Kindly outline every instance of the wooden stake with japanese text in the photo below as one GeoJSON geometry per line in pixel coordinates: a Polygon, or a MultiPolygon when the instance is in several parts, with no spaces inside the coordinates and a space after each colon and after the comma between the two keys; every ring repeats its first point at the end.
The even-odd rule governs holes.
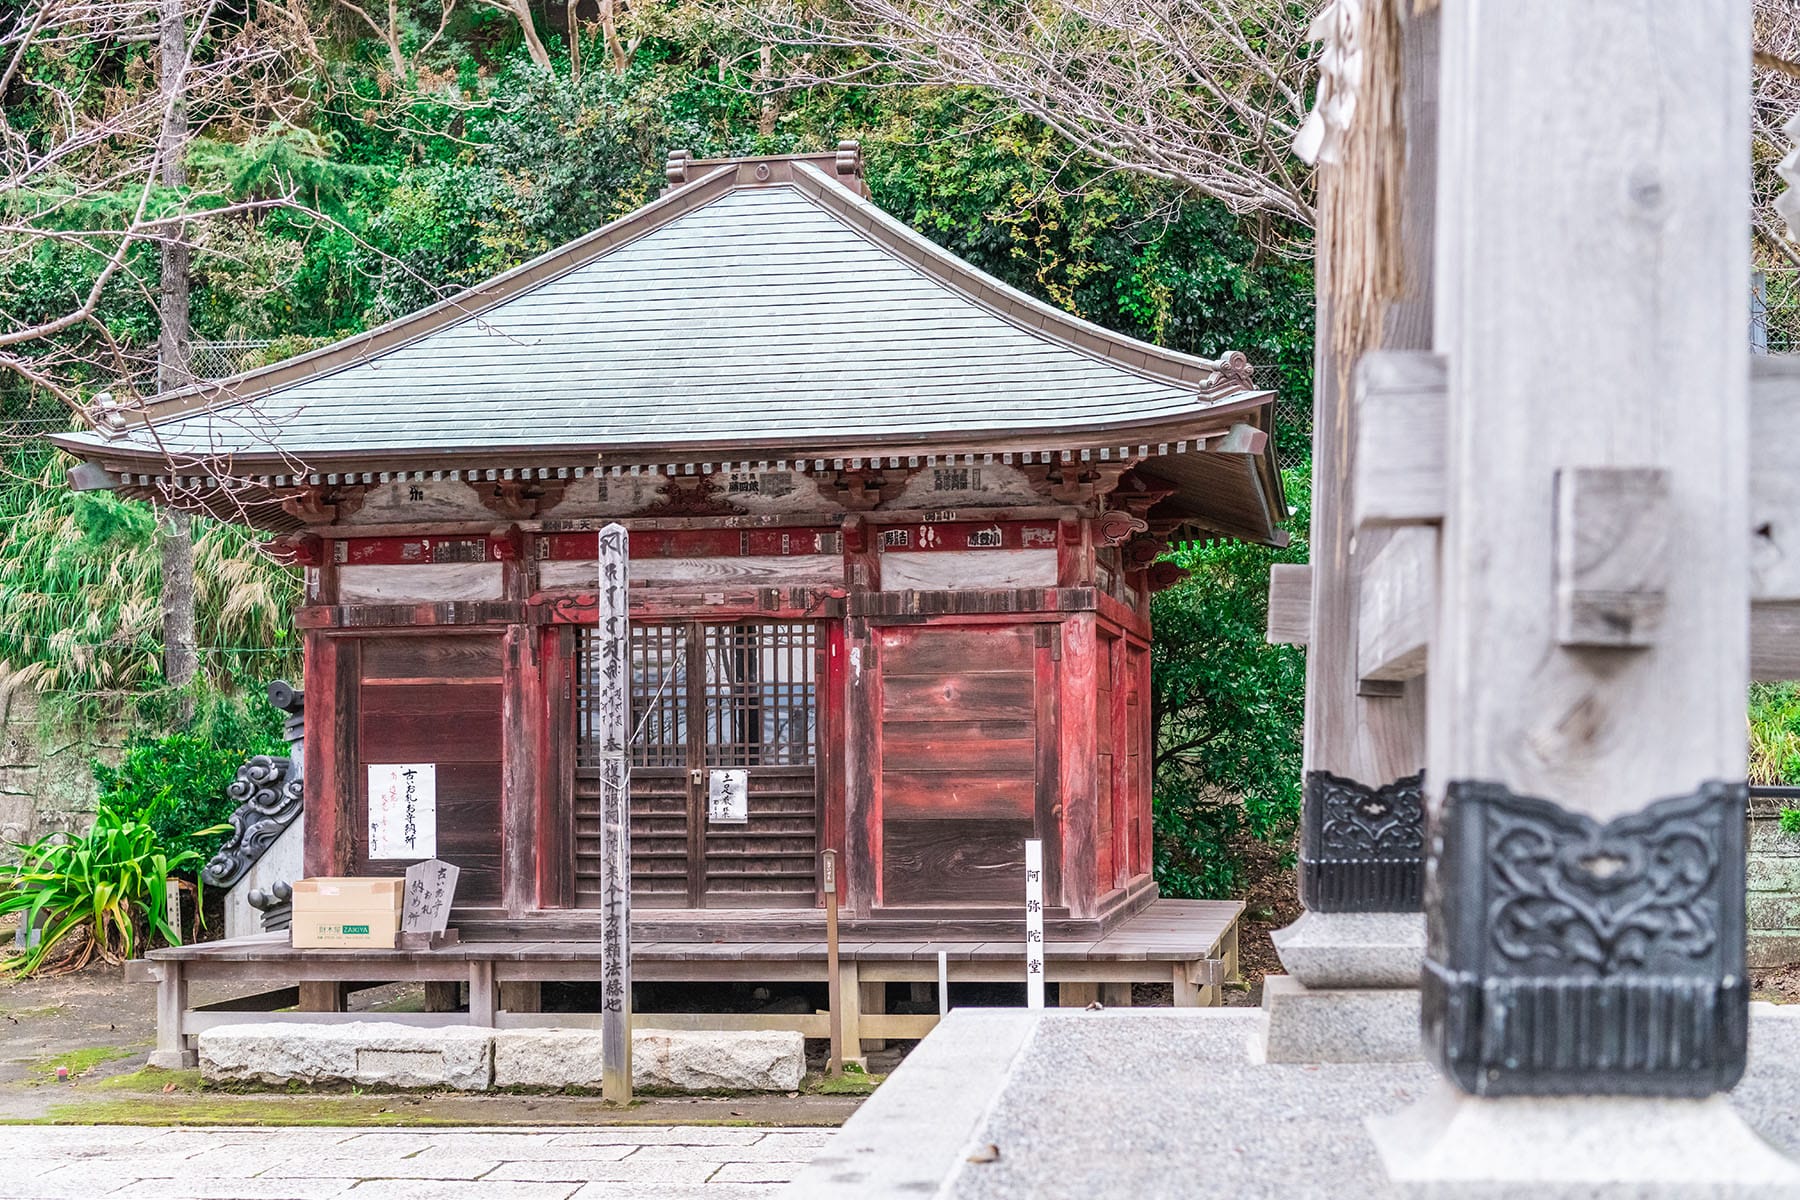
{"type": "Polygon", "coordinates": [[[838,892],[835,850],[827,849],[822,852],[822,871],[826,908],[826,932],[828,963],[827,969],[830,1051],[828,1075],[835,1078],[842,1074],[842,1033],[841,982],[839,976],[838,892]]]}
{"type": "Polygon", "coordinates": [[[630,686],[628,533],[624,526],[613,522],[600,531],[598,539],[598,662],[596,666],[602,794],[601,832],[602,1090],[605,1100],[625,1105],[632,1099],[630,921],[630,817],[629,718],[630,686]]]}
{"type": "Polygon", "coordinates": [[[1045,982],[1044,928],[1042,893],[1042,841],[1032,839],[1025,842],[1026,918],[1026,941],[1025,952],[1028,1007],[1032,1009],[1044,1008],[1045,982]]]}

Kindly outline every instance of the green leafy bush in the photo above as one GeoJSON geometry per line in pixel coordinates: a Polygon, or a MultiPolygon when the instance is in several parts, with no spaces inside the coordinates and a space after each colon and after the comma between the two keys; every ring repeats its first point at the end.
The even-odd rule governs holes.
{"type": "Polygon", "coordinates": [[[1779,813],[1779,827],[1782,833],[1791,836],[1800,835],[1800,809],[1785,807],[1779,813]]]}
{"type": "Polygon", "coordinates": [[[1750,689],[1748,713],[1749,737],[1749,782],[1756,785],[1775,786],[1800,784],[1800,685],[1793,682],[1753,684],[1750,689]]]}
{"type": "Polygon", "coordinates": [[[259,704],[244,705],[216,701],[188,730],[161,736],[141,736],[129,742],[117,768],[98,761],[94,765],[101,807],[122,819],[146,824],[165,848],[199,852],[203,861],[216,850],[224,834],[218,831],[237,806],[225,793],[244,761],[257,754],[286,754],[287,745],[279,733],[280,716],[271,708],[259,704]]]}
{"type": "Polygon", "coordinates": [[[1304,656],[1298,648],[1266,642],[1268,574],[1272,563],[1305,561],[1308,494],[1305,476],[1289,471],[1286,482],[1295,540],[1282,550],[1224,541],[1183,548],[1172,559],[1192,574],[1153,600],[1152,671],[1156,740],[1154,814],[1157,880],[1166,895],[1187,898],[1220,898],[1241,893],[1251,880],[1242,849],[1252,840],[1285,849],[1292,842],[1300,810],[1301,739],[1304,711],[1304,656]]]}
{"type": "Polygon", "coordinates": [[[179,886],[178,873],[198,867],[202,857],[194,850],[166,851],[154,828],[104,808],[87,834],[69,842],[51,836],[21,848],[21,863],[1,877],[0,915],[19,914],[23,929],[42,928],[38,941],[0,963],[0,973],[30,974],[45,966],[65,940],[85,932],[88,941],[61,969],[78,970],[98,955],[109,961],[123,961],[150,935],[179,945],[181,933],[167,924],[168,889],[179,886]]]}

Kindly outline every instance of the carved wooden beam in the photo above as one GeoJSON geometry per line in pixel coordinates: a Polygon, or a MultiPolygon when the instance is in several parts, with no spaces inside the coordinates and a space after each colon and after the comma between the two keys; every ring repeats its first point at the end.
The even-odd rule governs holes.
{"type": "Polygon", "coordinates": [[[365,499],[367,488],[361,485],[308,484],[282,499],[281,506],[284,512],[305,524],[313,525],[330,524],[346,519],[360,509],[365,499]]]}
{"type": "Polygon", "coordinates": [[[906,481],[906,472],[898,470],[890,472],[879,468],[872,467],[838,470],[834,475],[820,480],[821,491],[850,511],[868,511],[898,497],[906,481]]]}
{"type": "Polygon", "coordinates": [[[490,482],[469,482],[468,486],[472,488],[485,507],[507,520],[531,520],[553,507],[560,501],[567,487],[567,480],[515,480],[490,482]]]}

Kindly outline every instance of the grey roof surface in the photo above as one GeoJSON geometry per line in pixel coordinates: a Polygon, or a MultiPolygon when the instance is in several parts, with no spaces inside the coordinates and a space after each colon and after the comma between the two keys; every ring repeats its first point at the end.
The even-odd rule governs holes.
{"type": "Polygon", "coordinates": [[[647,232],[598,244],[594,255],[558,251],[571,265],[557,272],[548,255],[518,287],[470,294],[448,321],[420,322],[417,336],[355,339],[309,357],[319,364],[309,373],[286,363],[212,389],[211,406],[157,416],[109,436],[87,432],[58,439],[76,451],[263,457],[284,451],[313,460],[342,455],[530,449],[719,446],[749,439],[804,448],[836,437],[903,445],[937,431],[997,437],[1050,430],[1077,434],[1170,421],[1259,399],[1236,371],[1130,341],[1065,316],[977,274],[821,174],[816,188],[799,167],[788,183],[712,186],[697,206],[653,205],[622,221],[643,218],[647,232]],[[970,297],[969,276],[982,281],[980,304],[970,297]],[[1121,347],[1116,355],[1089,350],[1091,344],[1121,347]]]}

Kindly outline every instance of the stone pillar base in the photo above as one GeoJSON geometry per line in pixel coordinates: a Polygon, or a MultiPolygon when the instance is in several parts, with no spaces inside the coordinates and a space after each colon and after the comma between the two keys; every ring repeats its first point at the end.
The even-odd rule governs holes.
{"type": "Polygon", "coordinates": [[[1581,1197],[1681,1198],[1789,1195],[1800,1186],[1800,1167],[1766,1142],[1739,1117],[1722,1095],[1699,1100],[1634,1097],[1534,1097],[1476,1098],[1445,1085],[1400,1113],[1368,1119],[1367,1126],[1389,1178],[1411,1196],[1479,1197],[1528,1196],[1535,1200],[1581,1197]]]}
{"type": "Polygon", "coordinates": [[[1252,1040],[1251,1060],[1270,1063],[1364,1063],[1417,1061],[1423,1057],[1420,1029],[1420,992],[1416,989],[1392,988],[1346,989],[1310,989],[1289,976],[1269,976],[1264,979],[1262,1028],[1252,1040]]]}
{"type": "Polygon", "coordinates": [[[198,1065],[197,1051],[184,1049],[182,1050],[155,1050],[148,1057],[148,1067],[166,1070],[180,1070],[195,1069],[198,1065]]]}
{"type": "Polygon", "coordinates": [[[1288,976],[1268,976],[1263,983],[1263,1026],[1249,1048],[1252,1061],[1275,1063],[1405,1062],[1423,1058],[1420,1030],[1420,978],[1425,946],[1423,919],[1420,913],[1322,913],[1308,910],[1292,925],[1271,935],[1288,976]]]}
{"type": "Polygon", "coordinates": [[[1306,911],[1295,923],[1270,935],[1286,971],[1308,988],[1419,988],[1426,943],[1422,913],[1326,913],[1306,911]]]}

